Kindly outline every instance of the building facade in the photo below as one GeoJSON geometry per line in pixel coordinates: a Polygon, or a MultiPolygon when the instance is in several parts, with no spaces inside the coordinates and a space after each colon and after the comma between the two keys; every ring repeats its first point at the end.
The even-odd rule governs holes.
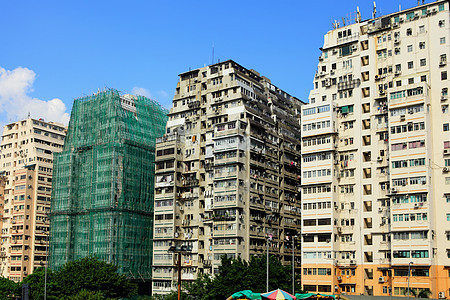
{"type": "MultiPolygon", "coordinates": [[[[303,103],[272,84],[269,79],[243,67],[231,60],[180,74],[165,134],[157,143],[156,164],[153,270],[153,294],[167,293],[177,287],[177,274],[174,255],[167,252],[170,245],[186,245],[192,247],[192,253],[183,257],[182,280],[194,280],[200,273],[213,274],[217,272],[221,256],[225,255],[246,260],[252,255],[264,254],[268,247],[271,255],[277,255],[286,265],[292,262],[292,243],[286,239],[300,233],[300,197],[299,193],[300,173],[300,108],[303,103]]],[[[296,267],[300,266],[300,246],[295,249],[296,267]]]]}
{"type": "Polygon", "coordinates": [[[449,1],[438,1],[364,21],[357,15],[354,23],[341,26],[335,23],[334,29],[326,34],[308,104],[302,107],[302,285],[306,291],[389,296],[405,295],[409,280],[414,293],[429,290],[432,298],[450,298],[450,172],[450,147],[448,82],[449,28],[449,1]]]}
{"type": "Polygon", "coordinates": [[[50,250],[50,267],[58,270],[65,262],[93,255],[119,267],[119,272],[141,283],[150,281],[151,274],[153,211],[154,155],[156,137],[164,134],[168,111],[152,100],[140,96],[124,95],[113,89],[108,89],[89,96],[74,100],[66,141],[62,152],[55,157],[55,162],[51,213],[50,250]]]}
{"type": "Polygon", "coordinates": [[[66,133],[66,127],[61,124],[28,118],[24,120],[12,123],[4,126],[0,151],[0,195],[2,219],[0,223],[2,232],[0,259],[0,271],[2,276],[18,282],[33,272],[33,270],[46,264],[48,254],[49,214],[53,171],[53,154],[62,150],[66,133]]]}

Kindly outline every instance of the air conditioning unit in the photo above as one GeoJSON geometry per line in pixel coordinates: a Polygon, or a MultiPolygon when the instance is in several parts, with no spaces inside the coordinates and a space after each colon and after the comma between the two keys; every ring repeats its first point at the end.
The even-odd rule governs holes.
{"type": "Polygon", "coordinates": [[[337,276],[337,280],[340,281],[342,281],[342,277],[341,276],[337,276]]]}
{"type": "Polygon", "coordinates": [[[418,208],[419,206],[419,204],[418,203],[414,203],[414,208],[418,208]]]}
{"type": "Polygon", "coordinates": [[[383,277],[379,277],[378,283],[379,282],[380,283],[384,283],[385,282],[385,278],[383,277]]]}
{"type": "Polygon", "coordinates": [[[401,115],[400,118],[401,121],[403,121],[407,118],[406,117],[405,115],[401,115]]]}
{"type": "Polygon", "coordinates": [[[357,46],[355,45],[353,45],[352,48],[353,51],[357,51],[357,46]]]}
{"type": "Polygon", "coordinates": [[[350,260],[350,265],[356,265],[356,260],[350,260]]]}
{"type": "Polygon", "coordinates": [[[337,232],[340,233],[342,232],[342,227],[337,227],[337,232]]]}
{"type": "Polygon", "coordinates": [[[444,173],[449,172],[449,168],[447,167],[443,167],[443,172],[446,172],[444,173]]]}
{"type": "Polygon", "coordinates": [[[398,28],[399,26],[399,24],[397,23],[393,23],[393,28],[398,28]]]}
{"type": "Polygon", "coordinates": [[[442,101],[442,102],[447,100],[447,97],[443,96],[442,95],[440,101],[442,101]]]}
{"type": "Polygon", "coordinates": [[[438,295],[439,299],[445,299],[446,297],[445,296],[445,292],[439,292],[438,295]]]}
{"type": "Polygon", "coordinates": [[[444,149],[443,152],[444,155],[446,155],[450,154],[450,149],[444,149]]]}
{"type": "Polygon", "coordinates": [[[390,189],[390,192],[393,193],[397,193],[397,188],[394,188],[394,187],[390,189]]]}
{"type": "Polygon", "coordinates": [[[446,65],[446,61],[440,61],[439,66],[441,67],[446,65]]]}
{"type": "Polygon", "coordinates": [[[383,209],[384,208],[379,207],[381,208],[378,208],[378,212],[381,213],[382,213],[383,209]]]}
{"type": "Polygon", "coordinates": [[[377,161],[380,162],[384,159],[381,157],[377,157],[377,161]]]}

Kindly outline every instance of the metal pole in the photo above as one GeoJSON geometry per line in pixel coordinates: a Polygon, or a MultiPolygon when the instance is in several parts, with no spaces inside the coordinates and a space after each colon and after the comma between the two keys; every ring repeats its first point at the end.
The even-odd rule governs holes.
{"type": "Polygon", "coordinates": [[[48,264],[49,242],[49,237],[48,233],[46,234],[47,240],[46,258],[45,270],[44,287],[44,300],[48,299],[47,298],[47,272],[48,264]]]}
{"type": "Polygon", "coordinates": [[[410,274],[411,264],[413,264],[413,262],[409,262],[408,267],[408,293],[407,297],[409,300],[410,296],[410,274]]]}
{"type": "Polygon", "coordinates": [[[295,241],[295,236],[292,236],[292,295],[295,295],[295,274],[294,263],[295,265],[294,259],[295,241]]]}
{"type": "Polygon", "coordinates": [[[267,250],[266,265],[266,292],[269,292],[269,239],[267,236],[267,242],[266,246],[267,250]]]}
{"type": "Polygon", "coordinates": [[[178,300],[182,299],[181,298],[181,254],[179,251],[178,256],[178,261],[177,265],[178,269],[178,300]]]}

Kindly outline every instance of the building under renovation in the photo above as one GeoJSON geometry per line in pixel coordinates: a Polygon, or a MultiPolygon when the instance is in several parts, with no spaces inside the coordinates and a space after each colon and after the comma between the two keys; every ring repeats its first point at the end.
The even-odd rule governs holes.
{"type": "MultiPolygon", "coordinates": [[[[157,143],[153,269],[153,294],[166,293],[175,288],[177,275],[173,254],[167,252],[170,245],[183,245],[192,246],[192,253],[183,258],[182,280],[192,280],[202,273],[213,274],[217,272],[221,256],[238,257],[247,260],[253,255],[263,255],[268,247],[271,255],[276,255],[284,264],[291,264],[293,248],[290,237],[300,234],[300,197],[299,193],[300,173],[300,108],[303,103],[271,83],[269,79],[230,60],[187,72],[180,75],[168,121],[167,132],[157,143]]],[[[295,247],[296,267],[300,267],[300,246],[295,247]]]]}
{"type": "Polygon", "coordinates": [[[93,95],[75,100],[72,112],[66,141],[62,152],[55,156],[53,189],[51,213],[50,254],[50,268],[58,269],[68,261],[94,255],[102,260],[118,265],[120,272],[131,278],[142,282],[151,279],[151,263],[152,241],[155,139],[164,134],[168,112],[157,103],[144,97],[120,94],[117,90],[109,89],[93,95]]]}

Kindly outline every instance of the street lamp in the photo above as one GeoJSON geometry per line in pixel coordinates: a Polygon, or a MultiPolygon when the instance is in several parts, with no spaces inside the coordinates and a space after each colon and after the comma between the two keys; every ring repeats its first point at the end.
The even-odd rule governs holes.
{"type": "Polygon", "coordinates": [[[295,295],[295,270],[294,266],[295,264],[294,260],[295,242],[296,235],[292,236],[292,295],[295,295]]]}
{"type": "Polygon", "coordinates": [[[409,262],[408,265],[408,296],[407,296],[409,300],[410,294],[410,274],[411,266],[413,263],[414,262],[409,262]]]}
{"type": "Polygon", "coordinates": [[[177,261],[178,277],[178,300],[182,299],[181,298],[181,256],[182,254],[185,255],[189,254],[192,250],[192,248],[188,246],[184,245],[180,246],[171,246],[168,250],[168,252],[177,253],[178,255],[177,261]]]}
{"type": "Polygon", "coordinates": [[[272,241],[273,235],[271,234],[270,233],[267,237],[266,247],[267,251],[266,262],[266,292],[269,292],[269,241],[272,241]]]}
{"type": "Polygon", "coordinates": [[[48,231],[42,230],[42,233],[46,235],[46,258],[45,269],[44,286],[44,300],[48,299],[47,298],[47,271],[48,265],[49,241],[49,235],[48,231]]]}

